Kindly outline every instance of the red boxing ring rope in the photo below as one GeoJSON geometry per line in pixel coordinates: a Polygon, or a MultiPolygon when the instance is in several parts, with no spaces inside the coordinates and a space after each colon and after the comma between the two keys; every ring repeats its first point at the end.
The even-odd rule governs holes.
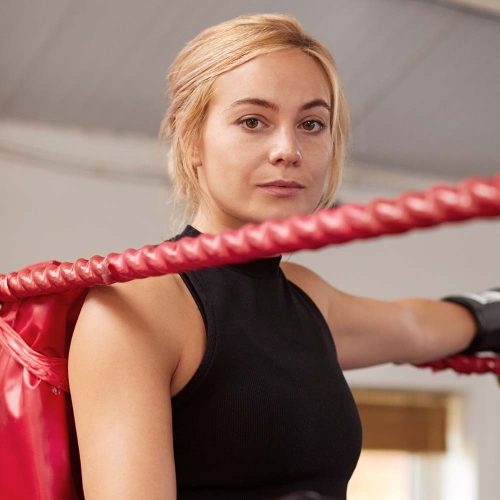
{"type": "MultiPolygon", "coordinates": [[[[406,193],[393,200],[377,199],[365,205],[346,204],[336,209],[323,209],[311,215],[296,215],[284,220],[269,220],[261,224],[248,224],[237,230],[228,230],[216,235],[203,234],[196,238],[185,237],[176,242],[164,242],[158,245],[145,245],[138,250],[128,249],[121,253],[111,253],[104,257],[97,255],[88,259],[79,259],[73,263],[65,262],[42,263],[39,267],[0,275],[0,302],[9,302],[22,298],[59,292],[84,287],[107,284],[231,263],[235,263],[303,249],[316,249],[327,245],[344,243],[358,239],[374,238],[381,235],[402,233],[414,229],[436,226],[448,222],[457,222],[480,217],[495,217],[500,215],[500,173],[489,179],[477,177],[466,179],[455,186],[437,185],[424,192],[412,192],[406,193]]],[[[420,365],[438,370],[450,368],[462,373],[479,373],[492,372],[500,375],[500,357],[455,356],[450,358],[420,365]]]]}

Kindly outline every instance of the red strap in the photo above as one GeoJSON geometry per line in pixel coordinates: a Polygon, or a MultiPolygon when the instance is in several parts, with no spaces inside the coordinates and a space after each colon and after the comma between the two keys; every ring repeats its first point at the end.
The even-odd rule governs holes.
{"type": "Polygon", "coordinates": [[[0,346],[7,351],[10,355],[30,372],[34,375],[55,387],[69,393],[69,384],[67,372],[67,367],[68,361],[64,358],[51,357],[43,355],[33,350],[21,337],[18,333],[14,330],[0,317],[0,346]]]}

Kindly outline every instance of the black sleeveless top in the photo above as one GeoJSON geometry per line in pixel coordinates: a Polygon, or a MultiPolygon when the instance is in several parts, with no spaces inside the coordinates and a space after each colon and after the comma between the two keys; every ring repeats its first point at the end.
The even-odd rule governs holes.
{"type": "MultiPolygon", "coordinates": [[[[282,255],[273,257],[180,273],[203,317],[207,339],[207,347],[199,368],[184,388],[172,398],[173,438],[178,500],[247,500],[270,499],[296,491],[310,490],[339,500],[345,499],[347,483],[356,465],[361,450],[361,427],[358,413],[351,393],[338,363],[335,346],[327,323],[312,299],[300,288],[286,278],[279,266],[282,255]]],[[[173,240],[186,236],[196,237],[202,233],[188,224],[173,240]]]]}

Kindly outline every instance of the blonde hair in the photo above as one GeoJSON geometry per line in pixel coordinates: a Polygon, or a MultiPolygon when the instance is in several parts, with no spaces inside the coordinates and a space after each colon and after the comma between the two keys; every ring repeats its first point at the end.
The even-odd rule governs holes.
{"type": "Polygon", "coordinates": [[[241,15],[211,27],[201,32],[183,48],[171,65],[167,74],[167,95],[170,103],[161,125],[159,138],[168,142],[167,170],[174,189],[174,199],[185,201],[184,212],[179,227],[185,225],[196,212],[203,194],[200,190],[193,156],[194,146],[200,137],[205,120],[215,81],[218,76],[260,55],[291,48],[298,48],[315,59],[322,67],[330,84],[330,98],[333,105],[330,120],[330,127],[333,144],[333,157],[322,194],[315,210],[333,205],[336,192],[340,184],[348,144],[350,118],[346,99],[333,56],[323,44],[305,33],[299,21],[290,15],[276,14],[241,15]]]}

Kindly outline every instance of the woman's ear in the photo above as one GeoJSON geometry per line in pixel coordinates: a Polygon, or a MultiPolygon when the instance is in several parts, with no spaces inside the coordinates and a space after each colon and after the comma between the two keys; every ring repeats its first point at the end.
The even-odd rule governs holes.
{"type": "Polygon", "coordinates": [[[200,152],[200,148],[196,143],[193,147],[192,152],[192,163],[195,168],[202,166],[202,156],[200,152]]]}

